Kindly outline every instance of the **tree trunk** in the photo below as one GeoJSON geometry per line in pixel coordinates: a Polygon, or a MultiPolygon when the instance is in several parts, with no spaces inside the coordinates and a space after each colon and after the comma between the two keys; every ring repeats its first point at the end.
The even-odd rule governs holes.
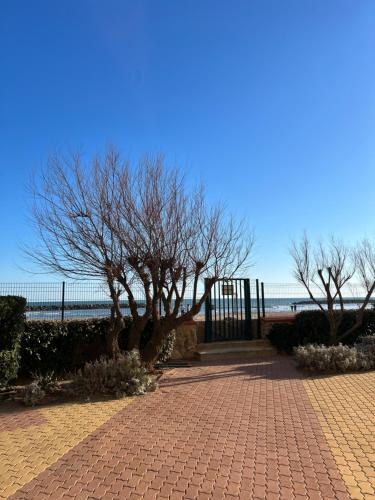
{"type": "Polygon", "coordinates": [[[341,341],[343,340],[356,331],[356,330],[362,326],[364,317],[364,311],[362,308],[357,314],[356,320],[353,326],[351,326],[345,333],[340,336],[339,341],[341,341]]]}
{"type": "Polygon", "coordinates": [[[127,343],[127,350],[130,351],[134,349],[140,349],[140,341],[143,328],[142,330],[138,325],[133,323],[131,327],[130,328],[129,335],[127,343]]]}
{"type": "Polygon", "coordinates": [[[140,352],[140,346],[142,334],[148,322],[149,318],[143,317],[135,321],[133,318],[129,333],[127,344],[127,350],[130,351],[137,348],[140,352]]]}
{"type": "Polygon", "coordinates": [[[336,345],[337,343],[337,327],[335,323],[331,324],[330,325],[330,330],[329,341],[329,345],[336,345]]]}
{"type": "Polygon", "coordinates": [[[153,334],[143,350],[142,349],[141,355],[142,361],[148,366],[153,365],[157,360],[164,341],[168,334],[172,329],[167,325],[155,327],[153,334]]]}
{"type": "Polygon", "coordinates": [[[337,339],[338,327],[334,312],[331,310],[328,311],[329,332],[329,345],[336,345],[337,343],[337,339]]]}
{"type": "Polygon", "coordinates": [[[339,338],[339,329],[343,319],[343,312],[341,311],[337,311],[331,310],[328,314],[328,319],[330,328],[329,337],[330,335],[329,341],[329,345],[337,345],[341,338],[339,338]]]}
{"type": "Polygon", "coordinates": [[[120,352],[119,344],[118,342],[119,336],[123,328],[123,323],[122,318],[115,318],[111,323],[107,336],[106,340],[107,354],[109,357],[113,358],[117,357],[120,352]]]}

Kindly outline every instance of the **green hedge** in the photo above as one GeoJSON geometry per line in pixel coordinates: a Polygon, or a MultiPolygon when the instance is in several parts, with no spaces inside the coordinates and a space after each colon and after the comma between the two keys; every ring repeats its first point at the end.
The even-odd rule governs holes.
{"type": "MultiPolygon", "coordinates": [[[[23,374],[27,375],[37,372],[45,373],[49,371],[60,373],[74,370],[83,366],[86,362],[93,361],[106,353],[106,336],[109,326],[109,318],[91,318],[87,319],[68,320],[64,322],[49,320],[30,320],[25,323],[25,331],[21,345],[21,370],[23,374]]],[[[170,334],[167,339],[160,355],[160,360],[164,361],[170,357],[173,349],[174,335],[170,334]]],[[[120,334],[119,342],[121,350],[126,348],[127,336],[131,323],[131,318],[125,317],[125,329],[120,334]]],[[[153,323],[149,322],[142,336],[141,349],[146,344],[151,335],[153,323]]]]}
{"type": "Polygon", "coordinates": [[[12,350],[14,346],[18,343],[22,335],[24,327],[26,300],[25,298],[16,296],[0,296],[0,350],[12,350]]]}
{"type": "Polygon", "coordinates": [[[22,297],[12,296],[1,296],[0,299],[0,387],[4,387],[17,376],[19,365],[19,348],[22,335],[24,330],[26,299],[22,297]]]}
{"type": "Polygon", "coordinates": [[[3,388],[7,386],[9,382],[17,378],[19,367],[19,348],[17,347],[12,350],[4,350],[0,351],[0,388],[3,388]]]}
{"type": "MultiPolygon", "coordinates": [[[[329,338],[329,324],[325,314],[321,311],[303,311],[296,315],[293,323],[287,324],[275,323],[272,327],[268,335],[270,342],[280,351],[291,353],[293,352],[294,347],[310,344],[328,344],[329,338]]],[[[364,318],[362,326],[353,333],[342,342],[347,345],[352,345],[357,341],[358,337],[375,332],[375,310],[366,310],[364,314],[364,318]]],[[[345,311],[343,319],[339,329],[339,336],[349,329],[356,322],[355,311],[345,311]]]]}
{"type": "Polygon", "coordinates": [[[110,321],[106,318],[96,318],[87,320],[70,320],[63,322],[52,320],[30,320],[25,322],[25,332],[21,344],[21,370],[23,374],[30,374],[36,372],[44,373],[50,371],[60,372],[69,371],[84,364],[84,362],[93,360],[105,353],[105,337],[110,321]]]}

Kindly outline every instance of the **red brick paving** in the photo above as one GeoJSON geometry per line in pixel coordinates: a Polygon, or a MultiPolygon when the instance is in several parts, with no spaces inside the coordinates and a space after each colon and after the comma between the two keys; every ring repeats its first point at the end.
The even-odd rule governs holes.
{"type": "Polygon", "coordinates": [[[35,425],[39,425],[45,423],[46,419],[42,413],[37,410],[33,409],[20,411],[19,405],[15,405],[14,411],[7,409],[7,411],[0,413],[0,432],[7,432],[12,431],[18,429],[25,429],[31,426],[35,425]]]}
{"type": "Polygon", "coordinates": [[[264,362],[230,362],[175,370],[166,377],[158,391],[140,398],[119,412],[12,497],[19,499],[67,498],[178,499],[323,499],[345,499],[349,497],[300,377],[289,358],[276,357],[264,362]]]}

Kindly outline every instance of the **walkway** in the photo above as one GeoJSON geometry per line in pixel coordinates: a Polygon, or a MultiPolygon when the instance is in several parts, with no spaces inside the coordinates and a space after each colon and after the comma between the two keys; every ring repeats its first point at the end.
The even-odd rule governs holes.
{"type": "MultiPolygon", "coordinates": [[[[60,447],[50,459],[50,465],[40,473],[31,467],[28,482],[20,479],[16,486],[17,492],[10,498],[25,499],[61,498],[182,499],[321,499],[374,498],[375,471],[375,373],[320,378],[303,380],[288,357],[275,357],[258,363],[247,361],[234,363],[230,362],[175,370],[168,375],[157,392],[141,397],[114,403],[101,411],[97,408],[97,428],[93,430],[95,418],[87,421],[86,436],[74,446],[71,437],[77,423],[71,422],[71,431],[65,430],[65,438],[59,433],[58,441],[70,441],[71,449],[60,447]]],[[[27,458],[28,446],[17,441],[19,432],[26,440],[25,425],[29,436],[34,436],[43,425],[43,409],[27,411],[26,420],[17,420],[15,415],[5,415],[0,422],[0,447],[17,448],[17,453],[27,458]],[[4,431],[4,422],[15,425],[4,431]]],[[[54,447],[54,436],[49,435],[48,448],[54,447]]],[[[34,440],[34,451],[41,454],[34,440]]],[[[12,482],[18,480],[14,472],[12,482]]]]}

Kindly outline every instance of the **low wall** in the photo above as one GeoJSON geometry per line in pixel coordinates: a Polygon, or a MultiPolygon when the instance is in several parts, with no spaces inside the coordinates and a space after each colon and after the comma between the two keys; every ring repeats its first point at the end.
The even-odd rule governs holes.
{"type": "Polygon", "coordinates": [[[205,341],[205,321],[203,317],[201,317],[196,319],[197,333],[197,340],[198,344],[206,342],[205,341]]]}
{"type": "Polygon", "coordinates": [[[295,316],[294,314],[286,314],[282,315],[275,316],[277,315],[261,318],[261,334],[262,338],[266,338],[266,337],[270,330],[273,324],[278,323],[293,323],[295,316]]]}
{"type": "Polygon", "coordinates": [[[197,323],[193,320],[186,322],[180,326],[176,329],[176,336],[174,348],[171,358],[172,360],[187,359],[193,359],[195,356],[197,345],[197,323]]]}

